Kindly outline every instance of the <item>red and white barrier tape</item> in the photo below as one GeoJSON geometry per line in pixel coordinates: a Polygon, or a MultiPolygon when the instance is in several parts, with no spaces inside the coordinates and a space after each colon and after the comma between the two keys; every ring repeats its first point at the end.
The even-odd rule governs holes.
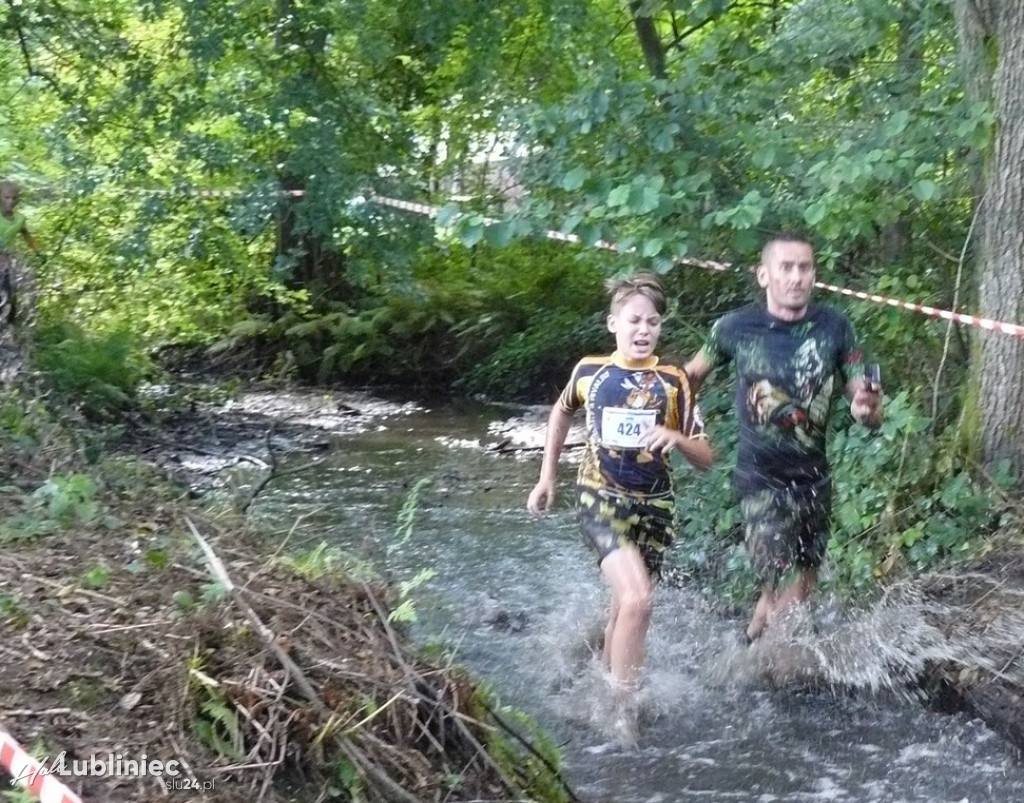
{"type": "Polygon", "coordinates": [[[20,744],[8,733],[0,728],[0,764],[16,782],[38,798],[43,803],[82,803],[81,798],[64,785],[54,775],[46,773],[47,768],[23,749],[20,744]]]}
{"type": "MultiPolygon", "coordinates": [[[[371,195],[368,200],[375,204],[434,217],[439,213],[440,207],[384,197],[377,195],[371,195]]],[[[688,258],[676,258],[676,263],[724,272],[730,271],[731,267],[725,264],[706,260],[700,260],[688,258]]],[[[583,241],[578,235],[568,234],[554,230],[546,230],[543,235],[548,239],[583,245],[583,241]]],[[[621,253],[635,253],[635,248],[623,249],[614,243],[600,240],[593,244],[595,248],[621,253]]],[[[486,226],[501,222],[496,219],[484,217],[483,221],[486,226]]]]}
{"type": "MultiPolygon", "coordinates": [[[[815,287],[850,297],[882,304],[918,313],[1009,335],[1024,338],[1024,326],[942,309],[894,298],[849,289],[817,281],[815,287]]],[[[437,217],[440,207],[371,194],[367,200],[378,205],[432,217],[437,217]]],[[[689,258],[678,258],[676,263],[722,272],[730,272],[735,269],[729,264],[689,258]]],[[[584,243],[579,236],[548,229],[544,235],[548,239],[578,244],[584,243]]],[[[184,190],[180,192],[203,197],[224,197],[241,194],[236,191],[210,190],[184,190]]],[[[622,253],[634,253],[635,249],[622,249],[614,243],[602,240],[593,244],[596,248],[622,253]]],[[[282,194],[300,198],[306,192],[302,190],[284,190],[282,194]]],[[[143,192],[162,194],[176,194],[176,190],[152,190],[143,192]]],[[[493,218],[483,218],[484,225],[491,225],[500,222],[493,218]]]]}
{"type": "MultiPolygon", "coordinates": [[[[1010,335],[1024,338],[1024,326],[941,309],[889,297],[857,291],[817,281],[814,287],[855,298],[882,304],[1010,335]]],[[[373,203],[398,209],[435,217],[440,208],[427,205],[393,199],[375,195],[369,198],[373,203]]],[[[702,260],[678,259],[678,263],[724,272],[732,271],[733,267],[727,264],[702,260]]],[[[567,235],[560,232],[549,231],[545,233],[549,239],[553,239],[576,243],[581,243],[580,237],[574,235],[567,235]]],[[[613,242],[600,241],[594,245],[600,249],[622,252],[613,242]]],[[[497,221],[485,218],[484,222],[488,225],[497,221]]]]}
{"type": "Polygon", "coordinates": [[[866,300],[908,310],[930,316],[944,319],[1010,335],[1024,338],[1024,326],[1018,325],[932,307],[874,294],[872,294],[817,282],[814,286],[833,292],[863,300],[866,300]]]}

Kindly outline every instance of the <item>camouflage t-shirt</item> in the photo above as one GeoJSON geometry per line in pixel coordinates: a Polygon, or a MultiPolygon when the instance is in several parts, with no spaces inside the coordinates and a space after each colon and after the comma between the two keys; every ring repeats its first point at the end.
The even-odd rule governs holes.
{"type": "Polygon", "coordinates": [[[842,394],[848,381],[863,375],[863,358],[852,323],[844,315],[828,307],[811,304],[802,320],[790,322],[773,317],[763,305],[750,305],[723,316],[714,325],[701,353],[712,367],[733,360],[737,377],[736,406],[739,425],[739,440],[734,480],[737,491],[744,495],[768,487],[818,482],[828,476],[825,442],[827,421],[834,392],[842,394]],[[837,389],[836,374],[842,381],[837,389]]]}

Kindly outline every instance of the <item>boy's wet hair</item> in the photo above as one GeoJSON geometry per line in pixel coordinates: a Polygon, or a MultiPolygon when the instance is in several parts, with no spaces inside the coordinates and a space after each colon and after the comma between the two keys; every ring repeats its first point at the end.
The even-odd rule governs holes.
{"type": "Polygon", "coordinates": [[[20,186],[15,182],[9,179],[4,179],[0,181],[0,191],[5,190],[10,190],[15,200],[20,197],[20,186]]]}
{"type": "Polygon", "coordinates": [[[617,312],[626,301],[634,295],[641,295],[650,300],[659,315],[664,315],[667,308],[667,299],[659,278],[654,274],[646,272],[640,272],[628,276],[606,280],[605,287],[610,299],[610,308],[613,313],[617,312]]]}

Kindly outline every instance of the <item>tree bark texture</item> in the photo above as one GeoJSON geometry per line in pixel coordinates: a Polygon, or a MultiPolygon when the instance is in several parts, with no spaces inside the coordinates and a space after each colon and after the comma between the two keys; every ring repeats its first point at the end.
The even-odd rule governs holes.
{"type": "MultiPolygon", "coordinates": [[[[1024,4],[1018,0],[958,0],[957,15],[965,65],[979,71],[994,58],[995,71],[988,71],[991,76],[990,93],[995,119],[992,147],[985,170],[979,214],[981,240],[977,275],[981,315],[1014,324],[1024,322],[1024,4]]],[[[1007,458],[1019,477],[1024,475],[1024,339],[980,329],[972,377],[980,386],[979,408],[982,455],[988,466],[1007,458]]],[[[975,72],[967,78],[969,92],[986,93],[975,72]]]]}
{"type": "Polygon", "coordinates": [[[665,52],[664,45],[658,33],[654,18],[649,15],[642,15],[645,3],[641,0],[631,0],[630,9],[639,43],[642,49],[648,71],[655,79],[664,79],[666,75],[665,52]]]}

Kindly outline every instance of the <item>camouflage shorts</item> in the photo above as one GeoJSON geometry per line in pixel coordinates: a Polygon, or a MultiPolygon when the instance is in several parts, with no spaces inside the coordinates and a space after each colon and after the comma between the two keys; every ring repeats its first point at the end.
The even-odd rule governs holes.
{"type": "Polygon", "coordinates": [[[775,588],[783,576],[793,569],[814,569],[820,565],[824,557],[830,533],[831,482],[827,479],[817,483],[759,490],[741,497],[740,505],[745,527],[745,539],[755,574],[763,585],[775,588]]]}
{"type": "Polygon", "coordinates": [[[665,549],[673,542],[675,505],[672,496],[650,497],[638,497],[624,496],[583,486],[578,486],[577,514],[581,530],[586,540],[597,554],[599,565],[612,551],[632,543],[638,548],[648,570],[653,577],[659,577],[665,549]]]}
{"type": "Polygon", "coordinates": [[[26,270],[23,264],[9,253],[0,250],[0,387],[7,388],[16,383],[25,373],[28,354],[28,333],[35,320],[36,285],[32,274],[26,270]]]}

